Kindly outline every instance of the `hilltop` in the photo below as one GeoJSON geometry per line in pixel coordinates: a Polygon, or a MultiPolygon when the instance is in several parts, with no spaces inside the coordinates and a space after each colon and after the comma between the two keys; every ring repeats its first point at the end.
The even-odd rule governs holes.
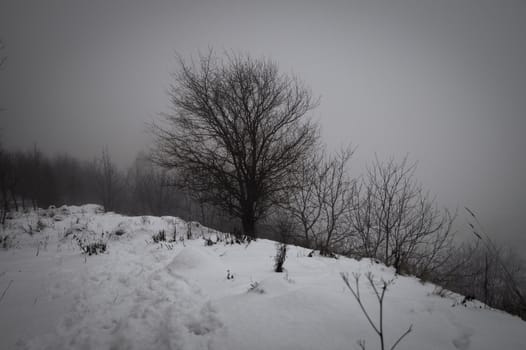
{"type": "Polygon", "coordinates": [[[72,206],[14,214],[0,233],[3,247],[0,251],[0,337],[4,349],[277,349],[359,349],[358,341],[364,340],[366,349],[379,349],[379,340],[343,280],[340,273],[360,274],[360,295],[373,320],[377,320],[378,306],[373,291],[363,275],[371,272],[375,281],[392,281],[386,293],[384,305],[384,331],[388,348],[412,324],[412,330],[396,349],[526,349],[526,323],[519,318],[487,307],[483,304],[409,276],[396,275],[394,270],[368,259],[332,258],[321,257],[304,248],[289,245],[283,273],[272,272],[277,242],[261,239],[251,242],[233,243],[230,235],[212,230],[195,222],[189,223],[175,217],[130,217],[104,212],[98,205],[72,206]]]}

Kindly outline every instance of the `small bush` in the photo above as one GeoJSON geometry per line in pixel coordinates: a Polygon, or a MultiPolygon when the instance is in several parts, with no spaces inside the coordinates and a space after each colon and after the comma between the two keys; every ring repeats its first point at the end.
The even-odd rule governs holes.
{"type": "Polygon", "coordinates": [[[15,243],[13,239],[10,235],[0,235],[0,245],[3,249],[7,250],[15,245],[15,243]]]}
{"type": "Polygon", "coordinates": [[[286,257],[287,249],[287,245],[283,243],[278,243],[276,247],[277,249],[275,259],[274,271],[279,273],[283,272],[283,265],[285,261],[286,257]]]}
{"type": "Polygon", "coordinates": [[[214,242],[211,238],[204,238],[203,236],[203,238],[205,242],[205,244],[204,242],[205,246],[211,246],[217,243],[218,242],[214,242]]]}
{"type": "Polygon", "coordinates": [[[83,254],[86,254],[90,256],[100,254],[105,252],[107,248],[107,244],[101,240],[94,242],[89,243],[85,243],[80,240],[78,242],[81,250],[83,254]]]}
{"type": "Polygon", "coordinates": [[[166,241],[166,235],[165,230],[160,230],[157,234],[153,235],[152,238],[155,243],[164,242],[166,241]]]}
{"type": "Polygon", "coordinates": [[[259,282],[257,281],[251,283],[249,288],[248,291],[249,292],[260,294],[264,294],[265,292],[265,290],[261,287],[259,282]]]}
{"type": "Polygon", "coordinates": [[[148,225],[150,224],[150,220],[148,216],[143,216],[142,215],[141,220],[142,225],[148,225]]]}
{"type": "Polygon", "coordinates": [[[449,297],[451,294],[452,293],[448,290],[440,286],[436,286],[433,291],[432,294],[440,297],[443,298],[449,297]]]}
{"type": "Polygon", "coordinates": [[[123,228],[119,228],[114,231],[114,235],[119,236],[121,236],[125,234],[126,232],[123,228]]]}
{"type": "Polygon", "coordinates": [[[47,226],[42,220],[40,217],[37,222],[37,232],[39,232],[45,229],[47,226]]]}
{"type": "Polygon", "coordinates": [[[239,231],[235,230],[234,233],[227,233],[222,239],[218,239],[218,241],[224,241],[226,245],[231,244],[229,245],[238,244],[244,244],[248,246],[252,240],[256,240],[254,238],[241,234],[239,231]]]}

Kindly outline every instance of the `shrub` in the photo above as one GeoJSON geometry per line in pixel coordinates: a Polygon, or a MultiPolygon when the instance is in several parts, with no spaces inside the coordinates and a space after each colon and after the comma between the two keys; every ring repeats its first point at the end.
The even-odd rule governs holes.
{"type": "Polygon", "coordinates": [[[287,249],[287,245],[284,243],[278,243],[276,247],[277,251],[276,252],[275,260],[274,271],[279,273],[283,272],[283,265],[285,261],[286,257],[287,249]]]}
{"type": "Polygon", "coordinates": [[[15,245],[15,243],[13,239],[10,235],[6,234],[7,235],[0,235],[0,245],[2,248],[7,250],[15,245]]]}
{"type": "Polygon", "coordinates": [[[125,234],[127,232],[122,228],[118,228],[114,231],[114,235],[119,236],[121,236],[125,234]]]}
{"type": "Polygon", "coordinates": [[[153,235],[152,238],[155,243],[164,242],[166,241],[166,235],[165,230],[160,230],[157,234],[153,235]]]}
{"type": "Polygon", "coordinates": [[[260,294],[264,294],[265,292],[265,290],[263,289],[258,281],[256,281],[251,283],[249,288],[248,291],[249,292],[260,294]]]}
{"type": "Polygon", "coordinates": [[[92,255],[96,255],[105,252],[107,248],[107,244],[101,240],[95,242],[87,243],[84,242],[78,239],[78,243],[81,250],[83,254],[86,254],[90,256],[92,255]]]}
{"type": "Polygon", "coordinates": [[[45,229],[47,226],[40,217],[37,222],[37,232],[39,232],[45,229]]]}

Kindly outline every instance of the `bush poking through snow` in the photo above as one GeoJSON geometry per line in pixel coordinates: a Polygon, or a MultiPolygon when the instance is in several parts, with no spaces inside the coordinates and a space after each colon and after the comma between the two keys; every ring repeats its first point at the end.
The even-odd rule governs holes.
{"type": "Polygon", "coordinates": [[[260,294],[264,294],[265,292],[265,290],[261,287],[259,282],[257,281],[251,283],[249,288],[248,291],[249,292],[260,294]]]}
{"type": "Polygon", "coordinates": [[[37,232],[41,232],[43,230],[47,227],[46,222],[45,224],[41,218],[38,218],[38,220],[36,226],[36,230],[37,232]]]}
{"type": "Polygon", "coordinates": [[[256,239],[247,236],[242,234],[237,231],[233,232],[235,233],[229,233],[225,234],[222,238],[218,236],[218,242],[223,241],[224,241],[226,245],[243,244],[247,246],[249,245],[251,241],[256,239]]]}
{"type": "Polygon", "coordinates": [[[217,243],[218,242],[214,242],[211,238],[208,237],[208,238],[203,237],[204,242],[205,246],[211,246],[217,243]]]}
{"type": "Polygon", "coordinates": [[[276,255],[274,261],[275,259],[274,271],[279,273],[283,272],[283,267],[286,257],[287,249],[287,245],[284,243],[277,243],[276,248],[276,255]]]}
{"type": "Polygon", "coordinates": [[[165,230],[160,230],[157,234],[153,235],[152,238],[155,243],[164,242],[166,241],[166,235],[165,230]]]}
{"type": "Polygon", "coordinates": [[[451,292],[445,288],[444,288],[441,286],[436,286],[433,291],[432,294],[440,297],[443,298],[449,297],[451,294],[451,292]]]}
{"type": "Polygon", "coordinates": [[[13,239],[10,235],[6,234],[7,235],[0,236],[0,245],[3,249],[7,250],[15,245],[15,243],[13,239]]]}
{"type": "MultiPolygon", "coordinates": [[[[378,323],[373,322],[369,313],[364,306],[360,295],[359,284],[360,274],[354,273],[353,274],[355,281],[355,287],[351,286],[348,274],[342,272],[341,276],[344,282],[355,298],[371,326],[380,339],[381,346],[381,350],[389,349],[394,350],[403,338],[412,331],[412,325],[400,336],[390,348],[386,347],[384,341],[383,314],[383,302],[387,288],[393,281],[385,281],[382,279],[380,283],[380,288],[376,285],[372,273],[367,273],[366,277],[376,296],[380,310],[378,323]]],[[[359,340],[358,344],[362,350],[365,350],[365,340],[359,340]]]]}
{"type": "Polygon", "coordinates": [[[83,242],[80,240],[78,240],[78,243],[81,250],[83,254],[86,254],[90,256],[100,254],[105,252],[107,247],[107,244],[101,240],[94,242],[87,243],[83,242]]]}

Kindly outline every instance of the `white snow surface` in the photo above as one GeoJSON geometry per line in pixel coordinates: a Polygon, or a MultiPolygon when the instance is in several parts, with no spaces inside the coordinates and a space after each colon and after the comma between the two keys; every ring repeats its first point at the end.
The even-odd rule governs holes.
{"type": "MultiPolygon", "coordinates": [[[[367,349],[380,349],[379,340],[341,278],[340,273],[361,274],[372,273],[376,280],[393,280],[386,293],[384,309],[384,330],[387,349],[412,324],[412,331],[402,340],[396,349],[508,349],[526,349],[526,323],[517,317],[489,308],[477,301],[461,304],[462,296],[452,293],[442,297],[434,293],[436,287],[412,277],[397,276],[392,269],[365,259],[307,257],[310,251],[299,247],[289,246],[284,273],[273,273],[276,242],[260,239],[247,245],[219,243],[206,247],[204,237],[215,239],[221,234],[192,222],[192,240],[180,240],[187,235],[187,223],[175,217],[129,217],[103,212],[96,204],[77,207],[62,207],[15,215],[0,232],[1,236],[9,235],[9,249],[0,248],[0,349],[182,349],[217,349],[221,350],[262,349],[359,349],[358,341],[363,340],[367,349]],[[105,253],[89,256],[81,253],[78,239],[84,242],[104,241],[108,245],[105,253]],[[173,239],[174,228],[178,234],[175,242],[154,243],[151,236],[165,229],[167,239],[173,239]]],[[[378,305],[372,290],[363,276],[360,280],[360,294],[374,321],[378,322],[378,305]]]]}

